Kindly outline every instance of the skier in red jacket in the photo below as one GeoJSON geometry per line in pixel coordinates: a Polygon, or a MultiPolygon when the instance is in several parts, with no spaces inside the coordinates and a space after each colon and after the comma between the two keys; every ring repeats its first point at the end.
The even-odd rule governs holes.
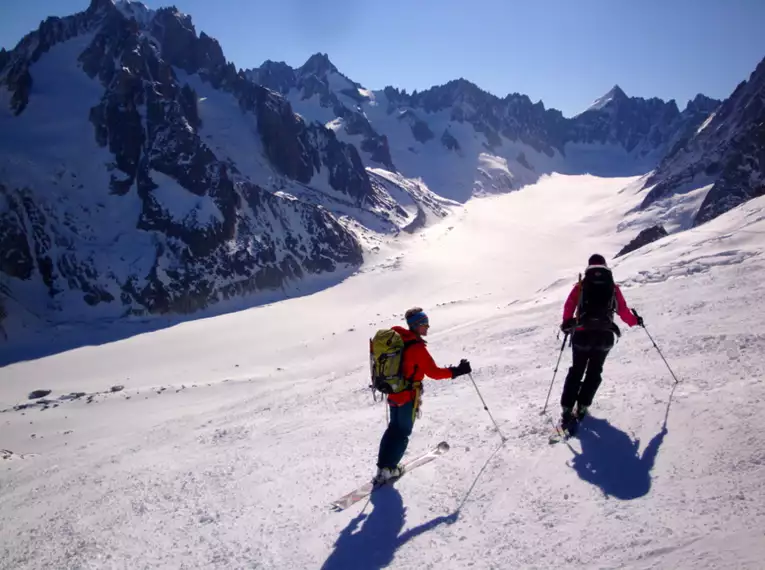
{"type": "Polygon", "coordinates": [[[561,397],[561,427],[567,431],[586,415],[601,382],[604,362],[615,341],[614,335],[620,336],[620,331],[613,319],[615,311],[627,326],[643,325],[642,318],[631,312],[602,255],[594,254],[589,258],[584,278],[574,286],[565,302],[561,330],[572,334],[572,351],[573,361],[566,378],[561,397]]]}
{"type": "Polygon", "coordinates": [[[404,471],[399,463],[406,450],[420,404],[423,380],[426,376],[435,380],[454,378],[471,372],[470,362],[463,358],[458,366],[442,368],[437,366],[427,348],[424,337],[428,334],[429,324],[428,318],[421,308],[415,307],[405,313],[408,329],[401,327],[392,327],[407,345],[403,355],[402,372],[403,378],[412,378],[412,388],[388,396],[388,403],[390,407],[390,421],[380,443],[377,466],[379,470],[372,481],[379,483],[401,475],[404,471]]]}

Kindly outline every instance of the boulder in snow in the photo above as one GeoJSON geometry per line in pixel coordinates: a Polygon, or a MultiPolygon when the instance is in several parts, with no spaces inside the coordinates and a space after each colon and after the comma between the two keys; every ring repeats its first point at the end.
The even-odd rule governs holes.
{"type": "Polygon", "coordinates": [[[636,250],[650,243],[667,236],[668,234],[662,225],[655,225],[641,231],[638,235],[618,252],[615,257],[619,257],[636,250]]]}

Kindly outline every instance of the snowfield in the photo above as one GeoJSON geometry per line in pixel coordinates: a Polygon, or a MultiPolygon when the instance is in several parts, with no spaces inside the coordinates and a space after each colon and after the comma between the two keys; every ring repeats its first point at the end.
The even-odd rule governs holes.
{"type": "MultiPolygon", "coordinates": [[[[765,383],[765,258],[765,197],[755,199],[696,229],[675,233],[611,263],[628,303],[644,316],[647,328],[681,381],[677,386],[643,329],[627,329],[606,362],[603,384],[577,439],[551,446],[547,443],[571,352],[567,347],[553,389],[549,416],[540,415],[562,341],[556,335],[565,298],[591,252],[609,258],[651,221],[631,211],[643,198],[634,179],[552,175],[514,193],[474,199],[442,221],[384,242],[357,273],[328,289],[240,311],[164,326],[160,321],[62,327],[34,340],[50,356],[21,361],[29,346],[1,344],[0,411],[0,569],[180,568],[261,569],[506,569],[515,568],[760,569],[765,559],[765,383]],[[408,456],[447,440],[450,452],[340,514],[327,505],[373,475],[378,443],[385,426],[385,406],[373,403],[368,387],[368,338],[379,328],[402,323],[404,310],[415,304],[424,307],[431,320],[430,351],[441,366],[470,358],[476,383],[507,440],[503,445],[469,378],[426,383],[422,418],[417,421],[408,456]],[[34,389],[53,390],[42,402],[26,398],[34,389]]],[[[687,210],[678,196],[654,206],[652,220],[675,219],[687,210]]]]}

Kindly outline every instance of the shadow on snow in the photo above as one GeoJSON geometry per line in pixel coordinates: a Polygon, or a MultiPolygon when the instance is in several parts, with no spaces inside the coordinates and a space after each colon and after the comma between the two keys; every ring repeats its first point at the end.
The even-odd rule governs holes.
{"type": "Polygon", "coordinates": [[[632,500],[649,494],[652,482],[651,473],[660,447],[668,431],[665,423],[662,428],[651,440],[641,454],[639,454],[640,439],[634,440],[626,433],[612,425],[606,420],[590,416],[584,420],[577,434],[582,449],[581,453],[575,451],[575,456],[571,465],[581,479],[600,488],[605,496],[623,500],[632,500]]]}
{"type": "Polygon", "coordinates": [[[329,273],[310,276],[279,289],[265,290],[220,301],[192,313],[136,316],[122,316],[98,319],[84,319],[77,321],[53,322],[38,318],[38,327],[26,333],[18,330],[18,339],[15,334],[6,342],[2,342],[2,333],[0,333],[0,368],[25,361],[31,361],[88,346],[98,346],[123,340],[139,335],[158,331],[194,321],[266,306],[291,299],[312,295],[340,284],[360,270],[358,266],[348,266],[329,273]]]}
{"type": "Polygon", "coordinates": [[[391,564],[398,549],[412,539],[441,525],[455,523],[459,515],[457,511],[450,515],[437,517],[402,533],[406,520],[406,512],[401,495],[395,487],[389,485],[376,490],[370,498],[374,508],[368,515],[363,512],[353,518],[341,533],[334,545],[334,550],[322,566],[322,570],[379,570],[391,564]]]}

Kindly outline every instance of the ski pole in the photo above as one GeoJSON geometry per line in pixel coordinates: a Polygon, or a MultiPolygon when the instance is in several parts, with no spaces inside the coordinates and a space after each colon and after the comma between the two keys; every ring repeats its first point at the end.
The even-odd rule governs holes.
{"type": "Polygon", "coordinates": [[[562,355],[565,349],[565,347],[569,334],[567,331],[564,336],[559,355],[554,372],[553,376],[544,406],[542,411],[539,415],[543,415],[546,411],[555,378],[558,370],[562,355]]]}
{"type": "Polygon", "coordinates": [[[487,406],[478,388],[478,387],[473,378],[472,373],[468,373],[469,376],[475,388],[484,407],[495,426],[501,438],[503,443],[508,440],[502,433],[497,423],[494,419],[487,406]]]}
{"type": "MultiPolygon", "coordinates": [[[[641,326],[648,336],[652,343],[654,347],[657,351],[667,367],[674,380],[676,384],[680,382],[672,370],[669,364],[654,340],[647,329],[643,323],[641,326]]],[[[632,309],[632,313],[636,318],[640,318],[640,317],[635,309],[632,309]]]]}

